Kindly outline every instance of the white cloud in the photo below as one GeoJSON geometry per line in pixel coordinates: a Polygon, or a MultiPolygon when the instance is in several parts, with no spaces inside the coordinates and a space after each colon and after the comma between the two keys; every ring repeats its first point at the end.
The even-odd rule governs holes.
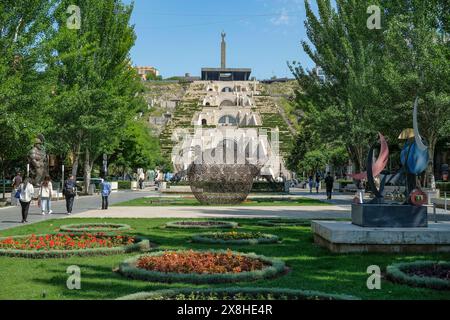
{"type": "Polygon", "coordinates": [[[291,17],[290,17],[286,8],[283,8],[278,16],[275,17],[270,20],[272,24],[278,26],[285,25],[289,25],[291,22],[291,17]]]}

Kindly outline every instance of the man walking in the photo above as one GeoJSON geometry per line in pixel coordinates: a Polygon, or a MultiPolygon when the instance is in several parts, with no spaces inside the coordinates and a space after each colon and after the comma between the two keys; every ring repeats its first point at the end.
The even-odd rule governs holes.
{"type": "Polygon", "coordinates": [[[63,191],[63,195],[65,196],[67,213],[69,215],[73,214],[72,213],[73,206],[75,195],[76,197],[76,183],[75,178],[72,174],[64,184],[63,191]]]}
{"type": "Polygon", "coordinates": [[[100,187],[101,187],[102,205],[102,210],[107,210],[108,208],[108,199],[111,193],[111,183],[110,183],[104,179],[101,184],[100,187]]]}
{"type": "Polygon", "coordinates": [[[333,185],[334,183],[334,178],[332,177],[330,171],[329,173],[328,171],[327,176],[325,179],[326,189],[327,199],[330,200],[331,200],[332,196],[333,185]]]}

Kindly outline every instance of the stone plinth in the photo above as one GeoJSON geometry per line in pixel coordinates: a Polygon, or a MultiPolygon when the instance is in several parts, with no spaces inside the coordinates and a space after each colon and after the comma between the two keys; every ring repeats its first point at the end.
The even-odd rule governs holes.
{"type": "Polygon", "coordinates": [[[450,223],[430,223],[427,228],[372,228],[362,227],[355,225],[350,222],[326,221],[312,221],[312,229],[315,243],[327,248],[331,251],[336,253],[369,252],[404,253],[415,252],[419,253],[440,252],[450,252],[450,223]]]}
{"type": "Polygon", "coordinates": [[[427,207],[421,207],[409,205],[391,204],[352,204],[352,223],[358,226],[365,227],[400,228],[423,227],[427,227],[427,207]]]}

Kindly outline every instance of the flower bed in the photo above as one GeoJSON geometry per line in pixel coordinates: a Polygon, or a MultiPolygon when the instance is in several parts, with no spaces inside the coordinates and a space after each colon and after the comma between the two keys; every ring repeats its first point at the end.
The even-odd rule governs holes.
{"type": "Polygon", "coordinates": [[[168,228],[202,229],[223,228],[228,229],[237,228],[238,224],[234,222],[218,221],[175,221],[173,222],[169,222],[164,225],[168,228]]]}
{"type": "Polygon", "coordinates": [[[64,225],[60,227],[60,232],[71,232],[76,233],[80,232],[84,233],[85,232],[118,232],[128,230],[132,228],[128,225],[124,224],[102,223],[84,223],[80,224],[76,224],[64,225]]]}
{"type": "Polygon", "coordinates": [[[61,233],[57,234],[34,235],[19,236],[0,238],[0,256],[6,256],[32,258],[59,258],[73,256],[108,255],[138,251],[149,251],[153,248],[148,240],[132,236],[112,235],[107,235],[102,233],[92,234],[87,233],[83,234],[66,234],[61,233]]]}
{"type": "Polygon", "coordinates": [[[425,287],[433,289],[448,290],[450,289],[450,262],[426,261],[416,261],[414,262],[393,264],[388,266],[386,272],[389,279],[396,282],[418,287],[425,287]]]}
{"type": "Polygon", "coordinates": [[[210,233],[195,235],[192,237],[193,242],[201,243],[214,244],[237,244],[235,245],[248,244],[252,245],[259,244],[264,244],[275,243],[279,241],[278,237],[274,235],[257,232],[238,232],[233,231],[229,232],[222,232],[210,233]]]}
{"type": "Polygon", "coordinates": [[[280,227],[299,226],[310,226],[311,224],[311,220],[293,219],[272,219],[270,220],[264,220],[258,221],[258,225],[269,227],[280,227]]]}
{"type": "Polygon", "coordinates": [[[273,277],[282,273],[285,271],[285,265],[283,261],[253,254],[247,254],[230,251],[194,251],[169,251],[157,252],[139,256],[128,259],[119,266],[119,271],[121,274],[131,278],[149,281],[164,282],[212,283],[219,283],[258,280],[260,279],[273,277]]]}
{"type": "Polygon", "coordinates": [[[148,292],[142,292],[122,297],[117,300],[358,300],[357,298],[349,295],[329,294],[321,292],[304,290],[297,290],[274,288],[254,288],[249,287],[245,288],[227,288],[205,289],[185,289],[163,290],[148,292]]]}

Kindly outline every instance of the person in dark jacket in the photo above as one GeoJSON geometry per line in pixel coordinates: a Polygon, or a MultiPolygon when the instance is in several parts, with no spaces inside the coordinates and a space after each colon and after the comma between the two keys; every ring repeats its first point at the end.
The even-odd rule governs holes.
{"type": "Polygon", "coordinates": [[[332,196],[333,185],[334,183],[334,178],[332,177],[330,172],[328,172],[326,177],[325,180],[326,187],[327,199],[330,200],[331,200],[332,196]]]}
{"type": "Polygon", "coordinates": [[[65,181],[63,188],[63,195],[65,196],[67,213],[69,215],[71,215],[73,207],[74,199],[76,195],[76,183],[74,175],[70,176],[68,180],[65,181]]]}

